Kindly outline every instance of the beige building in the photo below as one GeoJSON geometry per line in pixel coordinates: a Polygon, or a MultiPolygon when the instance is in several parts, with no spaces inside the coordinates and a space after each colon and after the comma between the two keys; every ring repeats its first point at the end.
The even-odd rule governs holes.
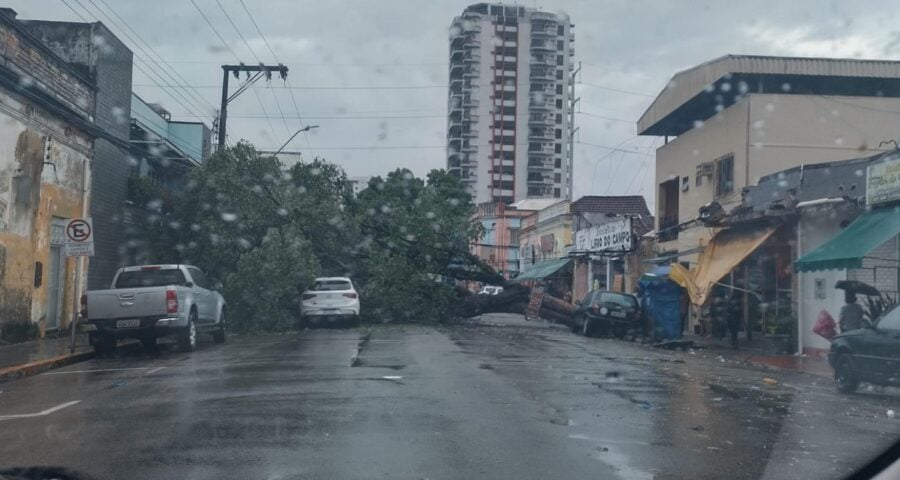
{"type": "Polygon", "coordinates": [[[679,256],[678,261],[694,262],[698,248],[706,244],[712,231],[694,222],[701,206],[713,201],[719,202],[727,212],[740,203],[743,188],[756,184],[760,177],[795,166],[859,157],[894,148],[881,142],[900,138],[900,62],[863,60],[743,56],[724,56],[676,74],[637,122],[638,135],[664,136],[667,142],[657,150],[656,163],[658,252],[693,252],[679,256]]]}

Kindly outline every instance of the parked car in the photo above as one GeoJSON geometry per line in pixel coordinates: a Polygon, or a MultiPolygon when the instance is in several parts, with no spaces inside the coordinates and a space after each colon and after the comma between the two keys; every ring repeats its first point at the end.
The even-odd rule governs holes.
{"type": "Polygon", "coordinates": [[[359,296],[350,279],[346,277],[321,277],[316,278],[312,287],[303,292],[300,305],[301,321],[308,326],[334,326],[342,323],[348,325],[359,325],[360,304],[359,296]]]}
{"type": "Polygon", "coordinates": [[[572,317],[571,327],[574,332],[589,336],[597,334],[622,337],[630,330],[642,328],[640,317],[639,302],[634,295],[616,292],[597,290],[589,293],[578,303],[578,307],[572,317]]]}
{"type": "Polygon", "coordinates": [[[870,326],[842,333],[833,338],[828,359],[829,363],[834,370],[834,378],[838,390],[844,393],[851,393],[857,390],[861,381],[881,385],[900,385],[900,309],[896,305],[870,326]]]}
{"type": "Polygon", "coordinates": [[[503,287],[497,286],[483,286],[479,294],[488,295],[498,295],[504,291],[503,287]]]}
{"type": "Polygon", "coordinates": [[[86,321],[90,342],[97,352],[104,352],[115,348],[117,340],[124,338],[137,338],[148,348],[155,347],[158,338],[173,334],[177,336],[179,345],[188,352],[196,348],[198,334],[204,332],[211,333],[215,342],[222,343],[226,338],[226,302],[218,290],[222,287],[211,285],[203,272],[194,266],[169,264],[126,267],[118,270],[112,281],[110,289],[89,291],[82,297],[82,317],[86,321]]]}

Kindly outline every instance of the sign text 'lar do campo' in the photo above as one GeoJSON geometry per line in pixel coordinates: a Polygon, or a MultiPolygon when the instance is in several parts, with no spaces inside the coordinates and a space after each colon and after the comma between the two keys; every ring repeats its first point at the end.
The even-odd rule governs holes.
{"type": "Polygon", "coordinates": [[[621,218],[610,222],[576,231],[575,248],[576,251],[588,252],[620,252],[632,250],[632,243],[631,218],[621,218]]]}

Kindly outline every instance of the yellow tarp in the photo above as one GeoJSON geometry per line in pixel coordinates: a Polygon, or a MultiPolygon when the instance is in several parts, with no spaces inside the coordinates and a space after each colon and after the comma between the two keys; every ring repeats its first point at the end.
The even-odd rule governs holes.
{"type": "Polygon", "coordinates": [[[744,227],[732,227],[721,231],[716,234],[699,256],[697,265],[693,269],[689,270],[679,264],[672,264],[669,277],[687,290],[692,304],[701,305],[705,304],[714,285],[738,265],[769,238],[778,226],[762,225],[744,227]]]}

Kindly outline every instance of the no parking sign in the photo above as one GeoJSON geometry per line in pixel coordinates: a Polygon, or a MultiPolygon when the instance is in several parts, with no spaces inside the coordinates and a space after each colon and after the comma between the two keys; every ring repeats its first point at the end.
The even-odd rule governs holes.
{"type": "Polygon", "coordinates": [[[75,218],[67,222],[65,229],[65,252],[67,257],[76,256],[94,256],[94,247],[92,222],[90,218],[75,218]]]}

